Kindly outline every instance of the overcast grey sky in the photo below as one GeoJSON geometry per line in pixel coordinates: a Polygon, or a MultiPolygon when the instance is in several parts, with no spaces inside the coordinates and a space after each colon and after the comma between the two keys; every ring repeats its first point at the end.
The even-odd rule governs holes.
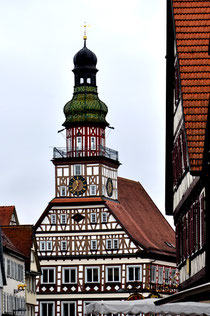
{"type": "Polygon", "coordinates": [[[64,137],[56,132],[62,128],[64,120],[63,107],[67,101],[71,99],[73,91],[73,57],[77,51],[83,47],[83,26],[84,20],[91,26],[87,28],[87,47],[97,54],[98,62],[97,84],[100,99],[106,103],[109,109],[107,121],[116,128],[108,133],[107,146],[118,151],[122,165],[119,170],[120,176],[139,181],[144,187],[161,211],[164,212],[164,198],[165,118],[165,0],[108,0],[104,1],[96,0],[0,0],[0,142],[1,146],[0,165],[0,205],[15,205],[21,223],[35,223],[49,202],[54,196],[54,168],[52,162],[52,147],[65,145],[64,137]]]}

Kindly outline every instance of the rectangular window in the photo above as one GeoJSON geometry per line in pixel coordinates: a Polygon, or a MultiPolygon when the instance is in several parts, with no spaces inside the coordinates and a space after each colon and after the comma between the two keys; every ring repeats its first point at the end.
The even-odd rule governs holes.
{"type": "Polygon", "coordinates": [[[171,284],[175,285],[177,283],[176,280],[176,270],[174,269],[172,269],[171,276],[171,284]]]}
{"type": "Polygon", "coordinates": [[[91,223],[96,223],[97,222],[96,217],[96,213],[91,213],[90,215],[91,219],[90,217],[91,223]]]}
{"type": "Polygon", "coordinates": [[[81,136],[77,136],[76,139],[76,150],[82,150],[82,137],[81,136]]]}
{"type": "Polygon", "coordinates": [[[112,240],[111,239],[107,239],[106,242],[106,249],[112,249],[112,240]]]}
{"type": "Polygon", "coordinates": [[[74,283],[73,284],[77,283],[77,269],[74,267],[65,267],[64,269],[63,267],[62,273],[63,271],[62,277],[63,275],[63,283],[66,284],[70,284],[74,283]]]}
{"type": "Polygon", "coordinates": [[[158,270],[158,283],[161,284],[163,283],[163,267],[159,267],[158,270]]]}
{"type": "Polygon", "coordinates": [[[97,267],[86,267],[85,270],[85,279],[86,283],[99,283],[99,268],[97,267]]]}
{"type": "Polygon", "coordinates": [[[91,82],[91,78],[87,78],[87,83],[90,84],[91,82]]]}
{"type": "Polygon", "coordinates": [[[96,195],[96,185],[90,185],[90,195],[96,195]]]}
{"type": "Polygon", "coordinates": [[[66,186],[61,186],[60,189],[60,196],[66,196],[66,186]]]}
{"type": "Polygon", "coordinates": [[[97,250],[97,240],[91,240],[91,250],[97,250]]]}
{"type": "Polygon", "coordinates": [[[42,268],[42,274],[41,281],[44,285],[45,283],[47,284],[51,284],[55,283],[55,268],[42,268]]]}
{"type": "Polygon", "coordinates": [[[10,277],[11,277],[11,260],[9,259],[7,259],[7,276],[10,277]]]}
{"type": "Polygon", "coordinates": [[[120,274],[120,267],[116,266],[118,267],[106,267],[106,282],[120,282],[121,279],[120,274]]]}
{"type": "Polygon", "coordinates": [[[45,241],[40,241],[40,251],[44,251],[46,249],[46,245],[45,241]]]}
{"type": "Polygon", "coordinates": [[[102,212],[101,217],[101,222],[103,223],[107,223],[107,213],[106,212],[102,212]]]}
{"type": "Polygon", "coordinates": [[[78,164],[76,165],[74,165],[74,175],[81,175],[82,173],[82,165],[78,164]]]}
{"type": "Polygon", "coordinates": [[[113,249],[119,249],[119,240],[117,239],[113,239],[113,249]]]}
{"type": "Polygon", "coordinates": [[[142,266],[127,266],[127,282],[142,281],[142,266]]]}
{"type": "Polygon", "coordinates": [[[61,218],[61,224],[66,224],[66,214],[61,214],[60,220],[61,218]]]}
{"type": "Polygon", "coordinates": [[[71,151],[72,149],[72,139],[70,136],[67,140],[67,142],[68,150],[71,151]]]}
{"type": "Polygon", "coordinates": [[[41,315],[39,316],[54,316],[55,314],[55,307],[54,302],[40,302],[41,315]]]}
{"type": "Polygon", "coordinates": [[[91,150],[96,150],[96,137],[91,137],[91,150]]]}
{"type": "Polygon", "coordinates": [[[47,244],[47,250],[50,251],[52,250],[52,241],[47,241],[46,246],[47,244]]]}
{"type": "Polygon", "coordinates": [[[61,316],[76,316],[76,303],[74,302],[62,302],[62,311],[61,316]]]}
{"type": "Polygon", "coordinates": [[[156,266],[151,266],[151,281],[152,283],[156,283],[156,266]]]}
{"type": "Polygon", "coordinates": [[[61,241],[61,250],[66,251],[67,249],[67,241],[61,241]]]}
{"type": "Polygon", "coordinates": [[[165,268],[165,284],[169,284],[170,279],[169,268],[165,268]]]}
{"type": "Polygon", "coordinates": [[[51,224],[56,224],[56,215],[55,214],[51,214],[51,224]]]}

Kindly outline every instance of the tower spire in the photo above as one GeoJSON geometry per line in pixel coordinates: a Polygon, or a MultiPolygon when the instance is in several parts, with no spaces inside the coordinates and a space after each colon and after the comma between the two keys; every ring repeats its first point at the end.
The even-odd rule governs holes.
{"type": "MultiPolygon", "coordinates": [[[[84,33],[83,37],[84,43],[84,47],[86,47],[86,43],[87,37],[86,32],[87,24],[85,21],[83,26],[84,28],[84,33]]],[[[88,24],[88,26],[89,26],[89,25],[88,24]]]]}

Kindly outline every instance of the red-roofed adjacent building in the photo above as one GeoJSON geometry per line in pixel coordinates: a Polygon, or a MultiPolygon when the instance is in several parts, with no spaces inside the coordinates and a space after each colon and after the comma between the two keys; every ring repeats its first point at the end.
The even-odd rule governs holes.
{"type": "Polygon", "coordinates": [[[161,295],[166,296],[175,292],[178,285],[178,275],[175,262],[175,235],[173,230],[139,182],[117,177],[117,172],[119,165],[118,152],[106,147],[105,133],[108,125],[106,121],[107,107],[98,97],[96,82],[96,67],[97,59],[94,53],[87,49],[85,37],[84,47],[74,56],[74,67],[75,83],[73,99],[64,106],[66,135],[66,148],[54,148],[53,164],[55,165],[55,197],[49,204],[35,225],[38,252],[42,273],[37,285],[37,315],[42,316],[60,315],[65,316],[82,316],[85,312],[85,305],[94,300],[124,300],[134,293],[138,293],[139,297],[148,297],[161,295]]]}
{"type": "Polygon", "coordinates": [[[36,244],[34,233],[34,229],[32,225],[17,225],[15,226],[2,226],[2,231],[5,236],[9,239],[18,251],[24,255],[25,271],[25,279],[24,284],[26,285],[25,290],[25,301],[26,305],[25,307],[27,316],[32,316],[35,314],[36,296],[36,278],[40,273],[40,265],[38,260],[36,244]]]}
{"type": "Polygon", "coordinates": [[[19,225],[19,222],[15,207],[16,206],[0,206],[0,224],[1,226],[8,225],[19,225]]]}
{"type": "Polygon", "coordinates": [[[167,29],[166,82],[166,214],[173,215],[176,228],[177,262],[180,272],[180,288],[185,289],[210,281],[210,233],[207,228],[210,224],[210,198],[209,154],[210,146],[209,129],[210,71],[210,1],[200,0],[167,0],[167,29]]]}

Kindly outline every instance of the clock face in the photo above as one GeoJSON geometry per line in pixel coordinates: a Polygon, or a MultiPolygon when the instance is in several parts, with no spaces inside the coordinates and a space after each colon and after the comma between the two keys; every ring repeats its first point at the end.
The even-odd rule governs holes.
{"type": "Polygon", "coordinates": [[[84,194],[85,190],[86,192],[87,187],[87,183],[85,179],[81,176],[75,176],[71,178],[69,183],[69,187],[70,191],[73,195],[80,195],[84,194]]]}
{"type": "Polygon", "coordinates": [[[113,183],[111,178],[108,178],[106,184],[107,195],[110,197],[112,196],[113,192],[113,183]]]}

